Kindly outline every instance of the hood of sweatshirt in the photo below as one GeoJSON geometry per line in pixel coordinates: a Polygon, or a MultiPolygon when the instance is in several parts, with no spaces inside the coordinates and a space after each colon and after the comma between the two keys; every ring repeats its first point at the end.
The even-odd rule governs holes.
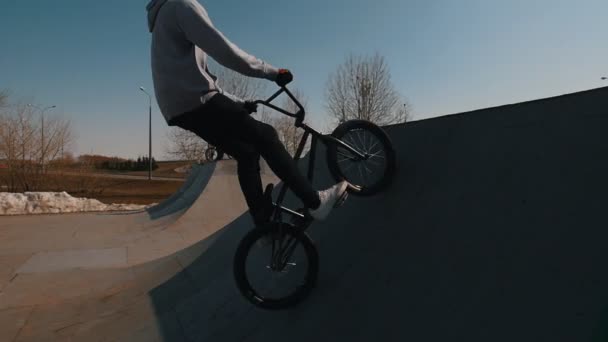
{"type": "Polygon", "coordinates": [[[154,28],[155,23],[158,13],[163,5],[165,4],[167,0],[151,0],[149,4],[146,7],[146,8],[148,12],[148,23],[149,31],[152,32],[154,28]]]}

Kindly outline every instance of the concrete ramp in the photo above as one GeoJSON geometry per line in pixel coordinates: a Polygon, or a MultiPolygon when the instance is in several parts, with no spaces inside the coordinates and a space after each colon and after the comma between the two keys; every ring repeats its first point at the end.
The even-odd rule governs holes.
{"type": "MultiPolygon", "coordinates": [[[[161,258],[128,267],[48,273],[44,290],[0,296],[0,332],[14,341],[68,340],[77,341],[507,341],[608,341],[608,275],[604,270],[608,257],[605,206],[608,189],[608,139],[608,87],[579,93],[387,127],[398,153],[399,174],[389,191],[370,198],[351,198],[325,222],[315,224],[310,231],[319,248],[321,267],[318,285],[309,299],[293,309],[271,313],[253,307],[238,294],[232,279],[232,256],[241,237],[252,227],[248,215],[243,215],[211,232],[195,244],[161,258]],[[73,279],[73,283],[53,287],[60,278],[73,279]]],[[[317,188],[333,183],[323,166],[318,166],[317,188]]]]}
{"type": "Polygon", "coordinates": [[[73,248],[108,248],[128,241],[137,239],[155,230],[161,230],[168,225],[175,222],[190,207],[203,191],[215,169],[215,164],[206,164],[202,165],[194,165],[191,173],[177,193],[161,203],[146,210],[119,212],[101,212],[11,216],[3,217],[0,221],[0,232],[4,239],[0,240],[0,253],[29,253],[41,250],[61,250],[73,248]]]}
{"type": "MultiPolygon", "coordinates": [[[[192,196],[194,185],[184,187],[183,196],[176,198],[161,210],[169,210],[181,206],[176,212],[156,220],[146,213],[127,215],[88,214],[84,215],[39,215],[27,217],[13,217],[0,228],[3,246],[0,250],[0,311],[12,316],[12,308],[28,307],[30,312],[41,305],[81,300],[83,295],[106,295],[123,287],[133,278],[133,270],[138,267],[185,249],[207,238],[219,228],[224,226],[247,211],[247,209],[236,178],[236,161],[221,161],[216,166],[202,168],[213,171],[212,175],[199,172],[192,174],[196,177],[206,177],[208,181],[198,199],[193,203],[187,196],[192,196]],[[62,226],[60,216],[64,217],[62,226]]],[[[276,181],[274,175],[264,171],[263,178],[266,182],[276,181]]],[[[0,323],[0,334],[4,330],[0,323]]],[[[7,322],[16,323],[7,318],[7,322]]]]}
{"type": "MultiPolygon", "coordinates": [[[[37,273],[45,271],[74,268],[86,268],[122,267],[137,259],[132,252],[129,256],[128,246],[141,245],[140,242],[165,230],[179,219],[199,196],[208,182],[215,168],[215,164],[194,165],[193,171],[180,190],[174,196],[154,207],[150,208],[148,212],[143,211],[120,213],[85,213],[56,215],[30,215],[3,217],[0,221],[0,264],[3,270],[0,274],[0,291],[20,273],[37,273]]],[[[148,251],[147,255],[153,258],[159,257],[148,251]]]]}
{"type": "Polygon", "coordinates": [[[215,169],[216,163],[208,163],[204,164],[193,164],[188,176],[182,187],[178,191],[162,202],[154,206],[147,209],[147,212],[152,219],[157,219],[180,211],[191,206],[198,198],[209,181],[209,180],[215,169]]]}
{"type": "MultiPolygon", "coordinates": [[[[84,214],[15,216],[3,218],[0,225],[0,233],[3,238],[0,242],[0,256],[20,255],[26,262],[19,261],[10,267],[19,272],[45,269],[45,265],[67,268],[101,268],[110,266],[123,267],[156,259],[191,245],[207,235],[206,231],[211,227],[223,226],[243,213],[246,209],[237,179],[235,161],[224,161],[217,164],[198,165],[193,168],[193,172],[177,194],[145,212],[117,215],[110,213],[92,213],[84,214]],[[234,204],[218,211],[218,205],[227,199],[234,204]]],[[[271,173],[263,172],[264,181],[270,182],[275,178],[271,173]]]]}
{"type": "MultiPolygon", "coordinates": [[[[555,98],[483,110],[386,128],[398,149],[399,175],[389,192],[367,199],[352,198],[326,222],[314,226],[311,232],[320,249],[321,269],[318,286],[309,299],[297,308],[281,312],[267,312],[253,308],[239,297],[235,290],[221,291],[232,283],[229,257],[206,273],[206,254],[193,262],[189,268],[151,292],[155,308],[166,314],[166,319],[160,320],[162,340],[240,341],[577,341],[608,341],[608,276],[603,266],[607,260],[608,220],[603,208],[608,190],[608,160],[603,157],[608,149],[608,87],[555,98]],[[167,308],[161,300],[192,275],[195,280],[188,283],[199,291],[173,297],[177,305],[167,308]],[[201,281],[206,277],[213,277],[213,281],[201,281]],[[180,330],[171,324],[178,321],[180,330]]],[[[319,180],[321,185],[330,184],[329,176],[319,180]]],[[[225,242],[226,248],[233,248],[237,243],[225,242]]]]}

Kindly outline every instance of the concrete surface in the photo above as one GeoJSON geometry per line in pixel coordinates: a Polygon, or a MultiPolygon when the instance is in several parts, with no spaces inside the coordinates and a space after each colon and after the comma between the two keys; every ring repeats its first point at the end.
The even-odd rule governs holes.
{"type": "MultiPolygon", "coordinates": [[[[125,214],[103,213],[52,215],[13,216],[0,221],[0,310],[9,322],[13,314],[23,315],[23,310],[12,309],[28,307],[30,312],[36,307],[79,299],[84,295],[89,295],[118,291],[124,287],[125,283],[133,280],[135,266],[170,255],[209,237],[209,232],[227,224],[247,210],[236,179],[236,161],[224,161],[216,164],[202,165],[192,173],[193,180],[185,183],[178,193],[182,195],[172,197],[152,209],[125,214]],[[222,203],[232,203],[228,208],[222,203]]],[[[264,169],[263,178],[266,182],[275,181],[275,177],[264,169]]],[[[0,337],[5,330],[4,324],[0,324],[0,337]]],[[[15,329],[9,323],[6,329],[15,329]]],[[[58,337],[44,337],[52,340],[58,337]]],[[[182,258],[183,263],[190,261],[182,258]]]]}
{"type": "MultiPolygon", "coordinates": [[[[319,249],[321,265],[318,286],[306,301],[293,309],[271,313],[253,307],[238,294],[232,278],[232,256],[241,237],[252,227],[248,214],[211,220],[200,236],[188,228],[202,220],[191,214],[179,229],[195,243],[182,247],[168,236],[158,234],[149,242],[158,257],[124,267],[52,269],[48,272],[29,273],[0,272],[0,276],[13,277],[0,291],[0,335],[9,341],[371,341],[604,341],[608,339],[608,275],[604,270],[608,257],[605,207],[608,190],[608,129],[608,88],[387,127],[397,150],[399,169],[394,183],[387,192],[366,199],[353,196],[325,222],[315,224],[310,231],[319,249]]],[[[233,178],[216,184],[233,198],[210,202],[204,192],[195,204],[210,203],[206,210],[221,212],[233,206],[239,192],[233,178]]],[[[32,249],[2,246],[13,252],[0,254],[0,264],[14,270],[27,261],[32,249]]],[[[332,183],[324,167],[319,165],[315,187],[322,188],[332,183]]],[[[25,243],[12,235],[14,244],[25,243]]],[[[213,184],[215,172],[205,190],[213,184]]]]}

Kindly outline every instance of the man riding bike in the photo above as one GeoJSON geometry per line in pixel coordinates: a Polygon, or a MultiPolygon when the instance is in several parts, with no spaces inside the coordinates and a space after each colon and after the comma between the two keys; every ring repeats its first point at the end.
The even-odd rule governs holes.
{"type": "Polygon", "coordinates": [[[238,179],[255,224],[261,225],[268,221],[271,209],[264,197],[259,163],[261,155],[272,170],[294,193],[305,205],[314,219],[323,220],[346,193],[347,185],[344,181],[322,191],[315,191],[306,177],[302,174],[280,140],[275,129],[269,125],[256,120],[249,115],[257,109],[252,101],[245,101],[225,92],[218,86],[216,77],[209,72],[206,61],[208,55],[222,65],[246,76],[268,79],[284,86],[294,78],[288,69],[278,69],[245,52],[227,39],[212,23],[205,9],[195,0],[153,0],[147,5],[149,30],[152,34],[151,59],[155,94],[161,111],[169,126],[176,126],[194,133],[209,143],[219,147],[237,160],[238,179]]]}

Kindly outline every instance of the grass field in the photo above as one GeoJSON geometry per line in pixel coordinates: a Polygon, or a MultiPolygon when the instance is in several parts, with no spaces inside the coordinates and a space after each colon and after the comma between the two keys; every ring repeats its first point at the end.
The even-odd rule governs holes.
{"type": "MultiPolygon", "coordinates": [[[[184,178],[188,176],[183,173],[179,173],[174,170],[178,168],[187,165],[193,164],[191,162],[177,161],[169,161],[167,162],[157,162],[158,168],[152,171],[152,176],[155,177],[180,178],[184,178]]],[[[107,170],[99,169],[93,171],[96,173],[100,173],[117,174],[135,176],[148,176],[148,171],[132,171],[124,172],[112,170],[107,170]]]]}
{"type": "MultiPolygon", "coordinates": [[[[93,176],[94,173],[105,173],[118,174],[118,173],[99,170],[92,170],[88,172],[81,172],[82,176],[55,174],[47,174],[44,185],[34,191],[66,192],[75,197],[82,197],[93,198],[107,204],[115,203],[134,204],[148,204],[161,202],[177,191],[183,185],[182,181],[147,180],[141,179],[118,179],[93,176]]],[[[187,175],[175,172],[174,168],[190,164],[189,162],[158,162],[159,168],[153,172],[153,176],[185,179],[187,175]]],[[[147,176],[147,171],[119,173],[124,175],[134,175],[147,176]]],[[[0,182],[7,178],[7,170],[0,170],[0,182]]]]}
{"type": "MultiPolygon", "coordinates": [[[[97,178],[97,183],[93,190],[75,189],[71,192],[64,189],[74,197],[83,197],[94,198],[106,204],[116,203],[133,204],[144,204],[159,203],[174,193],[182,186],[182,182],[152,180],[153,181],[143,180],[129,180],[105,178],[97,178]]],[[[78,183],[78,178],[74,180],[78,183]]]]}

